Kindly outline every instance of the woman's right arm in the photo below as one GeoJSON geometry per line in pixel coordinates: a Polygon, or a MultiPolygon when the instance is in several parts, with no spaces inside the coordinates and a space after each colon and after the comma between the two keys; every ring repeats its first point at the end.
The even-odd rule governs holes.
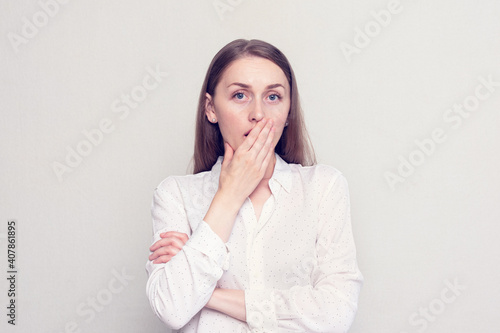
{"type": "MultiPolygon", "coordinates": [[[[161,234],[166,231],[173,231],[190,235],[188,241],[182,246],[182,250],[177,252],[165,263],[156,264],[149,260],[146,267],[149,274],[147,293],[152,307],[158,317],[170,327],[176,329],[184,326],[196,313],[202,309],[211,297],[216,285],[224,270],[228,268],[229,254],[225,245],[231,233],[236,215],[244,201],[261,181],[274,153],[272,143],[274,133],[272,121],[260,121],[235,153],[227,143],[219,181],[219,188],[203,220],[195,230],[190,230],[185,212],[183,200],[177,183],[174,178],[167,178],[155,192],[152,210],[154,233],[154,244],[158,243],[161,234]]],[[[173,243],[170,247],[177,247],[173,243]]]]}
{"type": "Polygon", "coordinates": [[[255,189],[263,178],[274,155],[274,148],[272,144],[274,136],[273,120],[264,120],[259,122],[249,134],[243,143],[234,151],[230,145],[225,142],[225,153],[221,169],[218,190],[206,215],[204,220],[223,241],[227,242],[231,233],[237,213],[246,199],[255,189]]]}

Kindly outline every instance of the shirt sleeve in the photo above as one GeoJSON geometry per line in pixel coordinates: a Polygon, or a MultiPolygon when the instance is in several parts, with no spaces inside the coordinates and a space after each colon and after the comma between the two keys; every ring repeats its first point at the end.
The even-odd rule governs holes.
{"type": "Polygon", "coordinates": [[[161,320],[172,329],[178,329],[186,325],[192,317],[204,307],[210,298],[220,277],[228,267],[229,253],[225,244],[212,230],[206,222],[201,221],[195,230],[191,230],[186,214],[181,193],[177,181],[172,177],[168,177],[155,191],[152,204],[153,234],[153,243],[160,239],[160,233],[168,231],[176,231],[188,234],[189,239],[180,252],[175,255],[169,262],[161,264],[153,264],[149,259],[145,266],[149,276],[146,290],[152,309],[161,320]]]}
{"type": "Polygon", "coordinates": [[[340,173],[330,181],[326,194],[321,198],[318,209],[318,231],[316,244],[314,252],[305,264],[312,266],[311,272],[310,285],[296,285],[289,289],[277,289],[245,290],[245,299],[247,322],[253,332],[305,331],[310,332],[347,332],[353,321],[357,308],[358,298],[363,279],[356,262],[356,251],[352,233],[348,187],[345,179],[340,173]]]}

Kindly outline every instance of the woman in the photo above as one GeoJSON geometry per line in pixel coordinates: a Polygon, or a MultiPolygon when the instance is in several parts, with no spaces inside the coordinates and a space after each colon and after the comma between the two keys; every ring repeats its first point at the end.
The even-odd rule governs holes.
{"type": "Polygon", "coordinates": [[[356,253],[351,229],[347,183],[341,173],[332,167],[315,164],[314,154],[308,140],[300,107],[297,86],[293,72],[286,57],[272,45],[258,40],[235,40],[220,50],[210,64],[200,95],[197,118],[193,175],[166,178],[155,190],[152,209],[154,240],[146,268],[149,274],[147,292],[151,305],[157,316],[169,326],[182,332],[346,332],[353,321],[362,280],[356,261],[356,253]]]}

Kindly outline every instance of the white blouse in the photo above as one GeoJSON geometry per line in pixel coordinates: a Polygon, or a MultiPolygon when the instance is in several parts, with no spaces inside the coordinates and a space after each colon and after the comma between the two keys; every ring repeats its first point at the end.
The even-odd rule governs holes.
{"type": "Polygon", "coordinates": [[[167,177],[155,191],[152,207],[153,227],[153,243],[160,239],[160,233],[168,231],[184,232],[190,237],[180,252],[166,264],[154,264],[149,260],[145,266],[148,273],[147,294],[154,312],[169,327],[180,332],[347,332],[354,318],[359,294],[363,279],[356,262],[356,251],[352,233],[347,182],[339,171],[326,165],[317,165],[309,167],[287,163],[277,155],[275,169],[269,184],[272,194],[265,203],[258,222],[251,201],[248,197],[237,215],[231,235],[227,243],[223,242],[203,219],[218,188],[222,156],[211,170],[193,175],[167,177]],[[238,289],[245,291],[246,323],[214,310],[204,308],[215,288],[238,289]]]}

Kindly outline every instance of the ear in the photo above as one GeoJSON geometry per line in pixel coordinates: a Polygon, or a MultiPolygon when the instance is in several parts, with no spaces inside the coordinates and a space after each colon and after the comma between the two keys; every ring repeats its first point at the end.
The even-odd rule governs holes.
{"type": "Polygon", "coordinates": [[[213,121],[213,119],[217,119],[215,112],[215,109],[212,96],[210,94],[206,93],[205,97],[205,113],[207,118],[209,122],[213,123],[217,122],[217,120],[213,121]]]}

